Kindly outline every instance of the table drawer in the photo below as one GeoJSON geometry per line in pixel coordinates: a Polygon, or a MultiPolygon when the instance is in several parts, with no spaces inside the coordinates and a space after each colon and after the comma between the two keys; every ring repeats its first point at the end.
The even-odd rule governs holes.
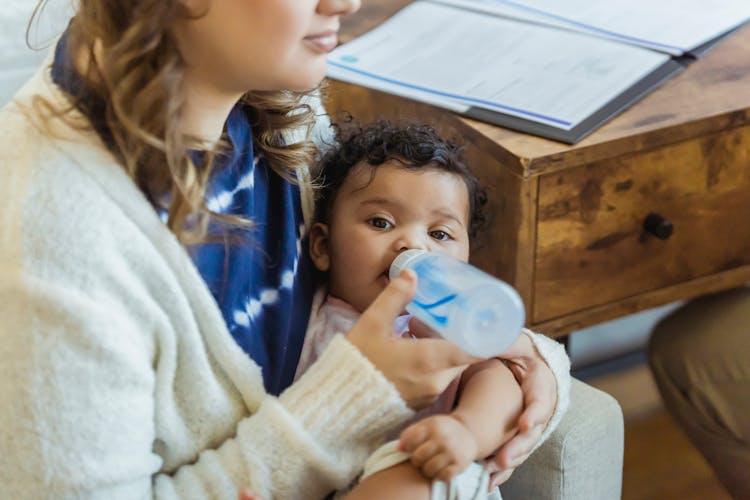
{"type": "Polygon", "coordinates": [[[538,322],[700,277],[750,264],[750,127],[743,127],[649,151],[542,176],[539,185],[537,230],[535,260],[533,319],[538,322]],[[644,230],[644,221],[649,214],[657,214],[673,224],[671,237],[662,240],[644,230]]]}

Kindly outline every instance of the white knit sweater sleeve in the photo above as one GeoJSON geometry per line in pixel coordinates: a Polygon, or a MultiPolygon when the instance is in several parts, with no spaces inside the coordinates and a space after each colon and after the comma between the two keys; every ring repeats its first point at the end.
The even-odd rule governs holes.
{"type": "Polygon", "coordinates": [[[570,400],[570,387],[571,383],[570,366],[570,362],[567,354],[562,344],[546,336],[524,329],[523,332],[530,338],[538,352],[550,368],[556,380],[556,388],[557,396],[556,403],[552,417],[545,428],[539,441],[534,449],[538,448],[558,426],[568,408],[570,400]]]}
{"type": "MultiPolygon", "coordinates": [[[[336,339],[309,372],[278,398],[264,397],[251,417],[232,419],[240,410],[220,392],[225,381],[212,380],[208,366],[197,365],[192,372],[178,369],[180,351],[198,348],[154,341],[149,335],[168,319],[147,304],[148,314],[131,314],[111,296],[93,297],[58,283],[32,281],[20,290],[4,280],[0,290],[3,376],[0,380],[0,438],[0,498],[61,498],[78,497],[115,499],[150,498],[235,499],[237,489],[244,485],[268,498],[318,498],[349,483],[383,436],[411,414],[391,385],[342,337],[336,339]],[[179,407],[197,403],[197,398],[215,398],[214,406],[227,409],[224,415],[207,415],[179,407]],[[194,456],[195,460],[170,463],[173,457],[194,456]],[[205,383],[216,388],[216,393],[208,392],[205,383]]],[[[123,294],[124,302],[133,298],[123,294]]]]}
{"type": "Polygon", "coordinates": [[[236,484],[243,484],[265,498],[322,498],[334,489],[341,489],[353,480],[367,458],[382,440],[384,435],[413,413],[401,401],[395,391],[349,342],[339,335],[305,375],[278,398],[267,397],[253,416],[240,422],[235,436],[222,443],[214,450],[203,451],[195,464],[183,466],[173,473],[160,475],[155,478],[154,498],[225,498],[235,492],[236,484]]]}
{"type": "Polygon", "coordinates": [[[66,132],[70,139],[51,143],[13,111],[0,113],[1,182],[0,187],[0,466],[0,498],[82,498],[123,499],[155,498],[236,499],[238,488],[246,486],[267,499],[323,498],[330,491],[348,485],[386,434],[413,414],[390,383],[343,337],[336,339],[302,378],[277,398],[265,394],[260,368],[246,356],[227,332],[219,310],[183,248],[165,228],[143,196],[106,152],[73,129],[66,132]]]}

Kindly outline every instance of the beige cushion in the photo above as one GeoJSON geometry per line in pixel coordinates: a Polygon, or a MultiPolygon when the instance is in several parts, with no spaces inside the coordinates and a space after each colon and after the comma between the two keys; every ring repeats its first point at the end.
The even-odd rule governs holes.
{"type": "Polygon", "coordinates": [[[513,475],[501,488],[504,500],[525,499],[543,500],[550,499],[579,500],[598,500],[619,499],[621,495],[624,442],[624,423],[621,409],[616,400],[609,395],[584,383],[574,379],[571,388],[570,406],[559,426],[550,437],[513,475]]]}

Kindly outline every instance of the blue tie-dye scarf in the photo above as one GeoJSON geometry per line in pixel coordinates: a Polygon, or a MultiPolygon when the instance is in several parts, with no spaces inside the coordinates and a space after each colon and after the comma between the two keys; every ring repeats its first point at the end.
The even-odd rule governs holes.
{"type": "MultiPolygon", "coordinates": [[[[261,155],[254,155],[252,132],[246,107],[239,103],[231,112],[225,127],[225,137],[231,145],[229,154],[221,155],[209,185],[206,202],[212,210],[226,214],[240,215],[255,222],[257,226],[250,231],[238,232],[232,244],[210,243],[189,247],[189,254],[219,305],[229,330],[237,342],[262,368],[266,390],[277,395],[292,383],[309,316],[314,283],[313,267],[308,255],[306,242],[301,241],[303,221],[298,187],[276,174],[261,155]]],[[[80,96],[81,80],[68,62],[64,35],[58,44],[51,74],[55,83],[69,93],[80,96]]],[[[85,107],[87,115],[105,143],[111,144],[111,138],[104,124],[102,104],[89,97],[85,107]]],[[[217,223],[209,228],[213,236],[227,230],[217,223]]]]}

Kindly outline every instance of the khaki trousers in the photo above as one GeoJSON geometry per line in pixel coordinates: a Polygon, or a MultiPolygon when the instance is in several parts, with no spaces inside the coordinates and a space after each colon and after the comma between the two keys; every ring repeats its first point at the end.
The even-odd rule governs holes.
{"type": "Polygon", "coordinates": [[[750,286],[697,299],[676,310],[656,325],[650,344],[649,361],[665,404],[713,469],[721,482],[735,499],[750,499],[750,286]]]}

